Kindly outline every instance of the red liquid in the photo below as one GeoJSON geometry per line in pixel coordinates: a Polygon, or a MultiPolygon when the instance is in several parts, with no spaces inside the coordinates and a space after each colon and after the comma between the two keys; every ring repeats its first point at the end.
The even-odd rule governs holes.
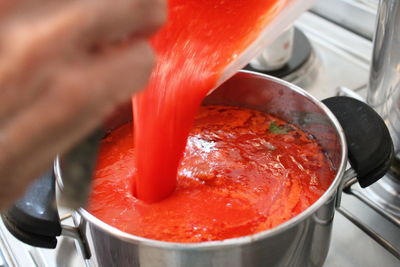
{"type": "Polygon", "coordinates": [[[188,134],[201,101],[210,90],[214,88],[224,68],[232,62],[248,45],[254,41],[263,27],[281,11],[289,0],[169,0],[168,22],[163,29],[152,38],[151,42],[157,54],[157,64],[153,72],[147,90],[133,97],[133,103],[135,127],[136,167],[138,172],[133,189],[137,197],[148,202],[160,201],[172,193],[176,185],[176,176],[178,165],[186,144],[188,134]]]}
{"type": "Polygon", "coordinates": [[[327,159],[316,141],[294,126],[276,118],[256,111],[232,107],[216,106],[208,106],[200,109],[190,133],[182,161],[179,167],[176,190],[167,198],[159,202],[150,204],[136,198],[131,193],[131,180],[137,176],[137,170],[132,167],[135,157],[135,149],[132,143],[132,124],[126,124],[114,131],[102,141],[94,184],[88,210],[102,221],[125,232],[152,239],[176,242],[196,242],[226,239],[248,235],[274,227],[300,213],[317,200],[326,190],[332,182],[334,174],[327,159]]]}

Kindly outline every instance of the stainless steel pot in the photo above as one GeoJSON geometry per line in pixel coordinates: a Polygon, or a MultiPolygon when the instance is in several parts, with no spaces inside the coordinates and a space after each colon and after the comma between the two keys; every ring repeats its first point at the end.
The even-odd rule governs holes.
{"type": "MultiPolygon", "coordinates": [[[[56,242],[55,237],[61,233],[76,238],[82,253],[90,266],[185,267],[198,267],[202,266],[213,267],[322,266],[329,248],[334,211],[340,197],[341,187],[349,178],[357,176],[361,186],[365,187],[379,179],[387,170],[393,154],[393,146],[385,124],[375,112],[367,105],[351,98],[343,97],[335,97],[320,102],[303,90],[285,81],[264,75],[243,71],[237,74],[218,88],[204,100],[204,104],[219,104],[246,107],[270,113],[297,125],[317,139],[332,163],[332,167],[336,172],[336,177],[329,188],[320,199],[302,213],[277,227],[249,236],[218,241],[197,243],[175,243],[156,241],[128,234],[102,222],[83,208],[75,212],[76,228],[61,226],[55,205],[48,199],[55,196],[49,192],[38,205],[47,212],[46,220],[36,220],[37,225],[27,227],[27,221],[31,220],[35,212],[29,214],[28,220],[24,204],[27,199],[3,215],[4,220],[13,234],[25,242],[46,247],[54,247],[56,242]],[[349,157],[352,168],[345,171],[349,157]],[[25,237],[14,229],[24,230],[25,237]],[[52,243],[41,242],[47,237],[52,243]],[[33,230],[37,228],[43,228],[39,231],[33,230]],[[32,238],[40,236],[41,240],[32,238]]],[[[130,111],[118,113],[106,128],[110,130],[131,119],[130,111]]],[[[34,199],[41,199],[36,194],[48,183],[54,191],[54,173],[50,173],[40,181],[32,194],[34,199]]],[[[54,170],[61,189],[63,172],[61,160],[56,160],[54,170]]]]}

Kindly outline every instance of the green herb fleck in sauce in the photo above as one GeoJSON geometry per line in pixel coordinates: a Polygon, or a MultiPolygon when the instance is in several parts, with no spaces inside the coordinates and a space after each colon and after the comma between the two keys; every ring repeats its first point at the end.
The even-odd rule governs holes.
{"type": "Polygon", "coordinates": [[[294,130],[291,127],[287,126],[281,126],[277,125],[275,121],[274,121],[270,123],[269,128],[269,132],[273,134],[287,134],[289,131],[294,130]]]}

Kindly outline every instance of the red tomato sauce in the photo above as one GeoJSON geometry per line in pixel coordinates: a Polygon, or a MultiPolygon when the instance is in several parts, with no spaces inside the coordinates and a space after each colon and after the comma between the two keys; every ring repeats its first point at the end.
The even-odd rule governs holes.
{"type": "Polygon", "coordinates": [[[209,91],[215,87],[224,69],[238,57],[257,37],[261,31],[271,20],[275,18],[290,0],[168,0],[168,20],[165,26],[150,40],[157,56],[157,61],[146,90],[133,97],[133,103],[134,121],[137,126],[134,130],[136,152],[138,156],[135,162],[138,174],[132,189],[137,197],[148,202],[153,202],[161,200],[173,192],[176,186],[176,175],[180,159],[184,151],[189,131],[202,100],[209,91]]]}
{"type": "MultiPolygon", "coordinates": [[[[176,242],[197,242],[226,239],[248,235],[277,226],[300,213],[312,204],[324,193],[331,183],[335,174],[321,148],[313,138],[296,127],[273,116],[252,110],[234,107],[220,106],[205,106],[200,109],[189,135],[185,151],[178,170],[176,190],[167,199],[154,203],[147,203],[138,199],[132,194],[131,181],[137,178],[137,169],[132,167],[135,160],[135,148],[133,142],[131,122],[115,130],[102,141],[88,211],[101,220],[125,232],[152,239],[176,242]]],[[[168,157],[168,153],[159,156],[168,157]]]]}

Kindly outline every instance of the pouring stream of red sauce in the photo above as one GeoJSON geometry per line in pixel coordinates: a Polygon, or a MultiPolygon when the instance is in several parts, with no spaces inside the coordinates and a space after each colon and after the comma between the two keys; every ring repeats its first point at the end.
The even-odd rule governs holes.
{"type": "Polygon", "coordinates": [[[157,54],[157,63],[152,75],[148,86],[145,91],[133,97],[135,150],[137,155],[135,162],[137,173],[132,190],[137,197],[147,202],[159,201],[170,195],[176,187],[176,177],[178,166],[184,150],[188,134],[201,101],[210,90],[214,88],[224,69],[231,63],[256,39],[260,32],[285,6],[289,0],[168,0],[168,23],[151,39],[151,43],[157,54]]]}

